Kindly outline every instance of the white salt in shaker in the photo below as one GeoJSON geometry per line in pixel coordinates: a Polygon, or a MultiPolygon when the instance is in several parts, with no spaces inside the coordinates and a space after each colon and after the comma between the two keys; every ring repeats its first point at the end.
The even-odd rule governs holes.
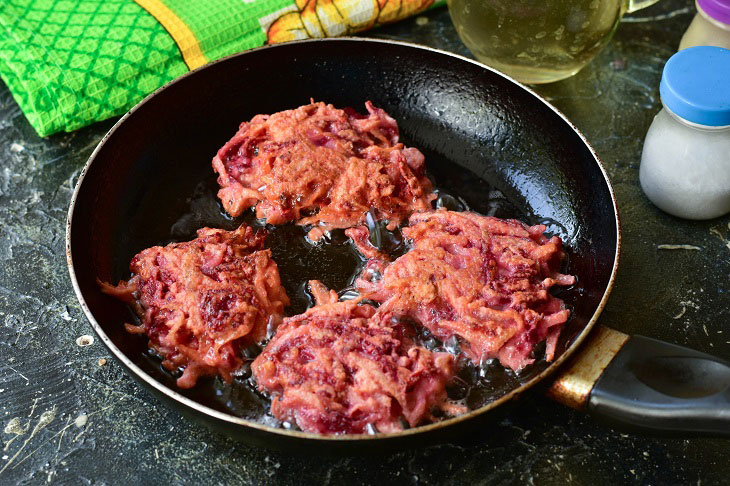
{"type": "Polygon", "coordinates": [[[714,218],[730,212],[730,50],[717,47],[702,46],[689,48],[676,53],[665,65],[660,86],[660,94],[664,108],[657,114],[646,136],[640,165],[640,180],[643,191],[654,204],[666,212],[679,217],[698,220],[714,218]]]}
{"type": "Polygon", "coordinates": [[[680,50],[691,47],[703,45],[723,47],[730,49],[730,0],[696,0],[697,13],[683,37],[679,46],[680,50]]]}

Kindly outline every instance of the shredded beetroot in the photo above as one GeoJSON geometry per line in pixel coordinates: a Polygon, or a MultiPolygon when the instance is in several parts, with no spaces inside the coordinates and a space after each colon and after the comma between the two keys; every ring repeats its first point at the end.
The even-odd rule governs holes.
{"type": "Polygon", "coordinates": [[[368,228],[364,226],[359,226],[345,230],[345,234],[351,239],[363,257],[370,260],[385,261],[389,260],[388,256],[373,246],[369,239],[370,235],[368,228]]]}
{"type": "Polygon", "coordinates": [[[310,292],[314,298],[315,302],[315,305],[322,305],[326,304],[335,303],[338,301],[338,294],[333,290],[328,289],[324,284],[317,280],[312,280],[308,282],[310,292]]]}
{"type": "Polygon", "coordinates": [[[347,228],[364,222],[366,212],[372,208],[377,220],[388,220],[393,228],[415,210],[429,209],[433,199],[432,184],[425,175],[424,157],[417,149],[404,147],[398,140],[398,125],[387,113],[367,102],[368,117],[349,109],[341,110],[320,102],[269,115],[257,115],[249,122],[242,123],[236,135],[218,151],[213,163],[221,188],[218,195],[226,211],[233,216],[238,216],[246,209],[256,205],[257,216],[274,225],[294,221],[304,225],[320,225],[312,230],[310,237],[317,240],[325,231],[334,228],[347,228]]]}
{"type": "MultiPolygon", "coordinates": [[[[402,230],[411,243],[413,249],[390,264],[380,257],[370,260],[356,283],[363,297],[383,303],[378,311],[407,315],[423,325],[443,341],[458,338],[462,353],[478,364],[487,359],[498,358],[503,365],[517,371],[534,361],[531,354],[538,343],[546,340],[546,360],[552,360],[560,330],[570,314],[562,301],[548,293],[553,285],[573,285],[575,277],[558,273],[563,256],[561,239],[555,236],[548,240],[543,234],[545,227],[540,225],[530,227],[514,220],[502,220],[473,213],[439,210],[414,213],[410,219],[410,226],[402,230]]],[[[365,255],[374,255],[373,250],[360,228],[350,234],[365,255]]]]}
{"type": "Polygon", "coordinates": [[[333,302],[320,284],[310,284],[324,303],[309,309],[303,314],[285,319],[276,334],[252,365],[252,372],[260,390],[272,395],[271,412],[280,420],[296,423],[303,431],[330,434],[365,433],[375,430],[384,433],[402,430],[403,422],[413,426],[432,419],[431,410],[436,407],[456,413],[464,412],[463,407],[448,407],[445,386],[454,374],[454,357],[447,353],[434,353],[413,344],[409,336],[410,329],[393,318],[392,314],[376,312],[375,308],[352,301],[333,302]]]}
{"type": "Polygon", "coordinates": [[[277,264],[272,260],[270,250],[262,250],[265,235],[245,225],[232,232],[216,229],[204,228],[198,231],[198,238],[188,242],[152,247],[137,254],[130,263],[130,270],[135,274],[131,279],[116,286],[100,283],[103,291],[134,306],[141,320],[140,327],[127,324],[127,331],[134,333],[145,333],[149,339],[149,346],[164,358],[163,365],[168,369],[185,368],[177,383],[180,388],[192,388],[200,375],[219,375],[230,382],[231,376],[242,364],[241,349],[265,338],[268,326],[275,326],[281,319],[284,307],[290,303],[281,284],[277,264]]]}

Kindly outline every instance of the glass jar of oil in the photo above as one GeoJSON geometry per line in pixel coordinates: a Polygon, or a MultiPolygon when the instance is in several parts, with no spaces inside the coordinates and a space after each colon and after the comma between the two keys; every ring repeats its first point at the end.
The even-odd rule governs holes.
{"type": "Polygon", "coordinates": [[[449,11],[453,22],[463,42],[479,60],[523,82],[532,84],[552,82],[572,76],[588,63],[609,41],[623,14],[654,3],[658,0],[633,1],[627,0],[448,0],[449,11]]]}

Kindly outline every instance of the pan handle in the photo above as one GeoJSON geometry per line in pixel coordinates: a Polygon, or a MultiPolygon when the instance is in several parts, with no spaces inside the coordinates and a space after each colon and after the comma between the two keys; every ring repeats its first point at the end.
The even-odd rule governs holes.
{"type": "Polygon", "coordinates": [[[634,431],[667,434],[698,434],[730,437],[730,363],[707,354],[642,336],[629,336],[609,328],[599,327],[589,338],[586,344],[547,391],[550,397],[574,408],[585,410],[621,428],[634,431]]]}

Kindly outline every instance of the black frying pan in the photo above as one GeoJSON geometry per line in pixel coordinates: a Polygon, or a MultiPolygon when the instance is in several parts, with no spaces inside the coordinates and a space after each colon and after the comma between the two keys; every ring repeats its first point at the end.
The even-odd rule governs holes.
{"type": "MultiPolygon", "coordinates": [[[[174,81],[152,95],[122,118],[96,148],[80,177],[68,215],[67,254],[72,283],[86,315],[102,341],[135,378],[164,401],[191,416],[234,436],[276,447],[300,447],[315,451],[367,449],[421,444],[457,433],[555,372],[586,340],[608,298],[617,268],[620,244],[618,213],[611,185],[593,149],[565,117],[534,93],[497,72],[459,56],[403,43],[357,39],[308,41],[263,48],[224,59],[174,81]],[[560,295],[573,310],[552,363],[539,362],[518,375],[496,370],[469,393],[472,412],[455,418],[393,434],[327,437],[278,428],[267,419],[261,398],[240,387],[208,383],[184,392],[174,387],[174,381],[146,351],[145,339],[125,333],[123,324],[133,319],[127,307],[100,292],[95,279],[114,282],[127,277],[130,257],[149,246],[192,237],[195,229],[205,225],[232,228],[242,221],[226,219],[214,201],[215,181],[210,163],[212,156],[235,132],[240,122],[260,113],[270,113],[308,103],[310,98],[361,110],[368,99],[398,120],[403,141],[424,151],[429,172],[441,190],[463,198],[476,211],[548,224],[548,230],[563,237],[570,257],[567,272],[578,276],[578,284],[560,295]]],[[[585,343],[581,353],[549,390],[551,395],[578,408],[590,408],[611,418],[648,429],[730,433],[730,367],[709,356],[600,328],[585,343]]],[[[295,297],[294,313],[304,307],[296,297],[299,281],[318,277],[337,290],[343,287],[354,258],[339,250],[311,252],[299,264],[301,229],[291,226],[281,228],[270,242],[289,295],[295,297]]]]}

